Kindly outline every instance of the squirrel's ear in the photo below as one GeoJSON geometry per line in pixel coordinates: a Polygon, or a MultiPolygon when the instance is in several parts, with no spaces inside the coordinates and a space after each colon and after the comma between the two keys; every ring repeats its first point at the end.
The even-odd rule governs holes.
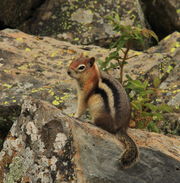
{"type": "Polygon", "coordinates": [[[95,58],[93,57],[92,56],[89,60],[90,67],[92,67],[95,61],[95,58]]]}

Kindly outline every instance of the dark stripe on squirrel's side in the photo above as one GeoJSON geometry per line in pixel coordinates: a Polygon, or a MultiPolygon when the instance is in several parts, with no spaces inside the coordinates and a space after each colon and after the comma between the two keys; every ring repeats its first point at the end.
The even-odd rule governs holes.
{"type": "MultiPolygon", "coordinates": [[[[116,87],[112,82],[113,81],[110,81],[106,78],[102,78],[102,82],[106,84],[111,90],[113,94],[114,106],[115,109],[119,109],[120,105],[120,95],[117,88],[116,87]]],[[[118,111],[115,111],[116,114],[118,111]]]]}
{"type": "Polygon", "coordinates": [[[98,87],[97,87],[94,92],[95,94],[99,94],[103,99],[105,106],[106,111],[109,112],[110,112],[109,104],[108,99],[108,97],[105,91],[102,89],[98,87]]]}

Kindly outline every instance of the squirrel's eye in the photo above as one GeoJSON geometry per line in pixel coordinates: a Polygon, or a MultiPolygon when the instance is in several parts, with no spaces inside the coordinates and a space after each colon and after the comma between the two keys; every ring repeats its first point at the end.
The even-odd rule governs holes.
{"type": "Polygon", "coordinates": [[[79,71],[83,71],[85,69],[85,65],[80,65],[78,68],[79,71]]]}

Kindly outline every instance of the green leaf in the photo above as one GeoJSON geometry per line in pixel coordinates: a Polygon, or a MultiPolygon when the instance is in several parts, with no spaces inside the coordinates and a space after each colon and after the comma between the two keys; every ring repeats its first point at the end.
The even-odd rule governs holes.
{"type": "Polygon", "coordinates": [[[147,88],[148,84],[149,84],[147,80],[146,80],[143,82],[144,88],[147,88]]]}
{"type": "Polygon", "coordinates": [[[118,51],[124,47],[125,47],[125,43],[128,41],[121,39],[119,40],[118,41],[116,46],[117,50],[118,51]]]}
{"type": "Polygon", "coordinates": [[[112,69],[114,69],[118,67],[120,65],[117,63],[110,63],[110,66],[108,66],[112,69]]]}
{"type": "Polygon", "coordinates": [[[144,89],[147,87],[143,85],[145,84],[143,83],[139,80],[132,80],[129,82],[132,90],[133,88],[136,89],[144,89]]]}
{"type": "Polygon", "coordinates": [[[166,104],[161,104],[157,106],[157,109],[162,112],[172,112],[173,110],[174,109],[170,106],[166,104]]]}
{"type": "Polygon", "coordinates": [[[140,102],[136,101],[132,101],[131,104],[134,109],[138,111],[142,111],[142,106],[140,102]]]}
{"type": "Polygon", "coordinates": [[[119,57],[119,53],[116,51],[114,51],[109,54],[109,58],[110,60],[115,59],[119,57]]]}
{"type": "Polygon", "coordinates": [[[134,80],[127,74],[126,73],[126,78],[130,81],[134,80]]]}
{"type": "Polygon", "coordinates": [[[117,23],[120,23],[120,17],[118,13],[117,14],[116,12],[114,17],[117,23]]]}
{"type": "Polygon", "coordinates": [[[163,115],[161,113],[157,112],[155,113],[153,113],[153,120],[158,121],[162,120],[163,119],[163,115]]]}
{"type": "Polygon", "coordinates": [[[117,47],[118,43],[118,41],[113,42],[110,46],[110,49],[115,48],[117,47]]]}
{"type": "Polygon", "coordinates": [[[143,129],[144,127],[144,122],[142,121],[138,121],[137,126],[139,129],[143,129]]]}
{"type": "Polygon", "coordinates": [[[157,132],[158,133],[160,131],[154,122],[150,122],[147,126],[147,129],[152,132],[157,132]]]}
{"type": "Polygon", "coordinates": [[[142,90],[139,94],[142,96],[146,96],[147,98],[147,95],[155,93],[153,92],[155,91],[148,89],[150,90],[142,90]]]}
{"type": "Polygon", "coordinates": [[[106,61],[98,60],[97,61],[100,67],[100,69],[105,71],[108,70],[109,61],[104,60],[106,61]]]}
{"type": "Polygon", "coordinates": [[[143,105],[146,106],[148,108],[152,111],[157,111],[157,106],[151,103],[147,103],[143,105]]]}
{"type": "Polygon", "coordinates": [[[153,113],[149,112],[142,111],[144,112],[141,113],[143,117],[152,117],[153,115],[153,113]]]}

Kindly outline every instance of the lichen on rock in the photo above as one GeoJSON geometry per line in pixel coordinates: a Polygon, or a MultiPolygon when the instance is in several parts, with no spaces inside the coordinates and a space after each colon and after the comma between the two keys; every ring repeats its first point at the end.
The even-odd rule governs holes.
{"type": "Polygon", "coordinates": [[[174,137],[169,137],[159,134],[146,132],[141,130],[129,130],[130,135],[132,135],[139,147],[140,151],[140,160],[135,166],[125,170],[120,170],[118,164],[118,160],[123,149],[121,143],[111,134],[93,125],[79,121],[64,114],[58,109],[46,102],[40,100],[36,100],[32,98],[27,98],[23,103],[20,117],[13,126],[8,136],[0,153],[0,183],[25,182],[36,182],[51,183],[55,182],[72,183],[92,183],[96,182],[101,183],[107,182],[114,183],[122,181],[125,183],[133,182],[146,183],[160,183],[170,183],[168,182],[178,183],[179,178],[180,152],[178,148],[180,144],[179,140],[174,137]],[[34,132],[32,136],[30,132],[34,132]]]}

